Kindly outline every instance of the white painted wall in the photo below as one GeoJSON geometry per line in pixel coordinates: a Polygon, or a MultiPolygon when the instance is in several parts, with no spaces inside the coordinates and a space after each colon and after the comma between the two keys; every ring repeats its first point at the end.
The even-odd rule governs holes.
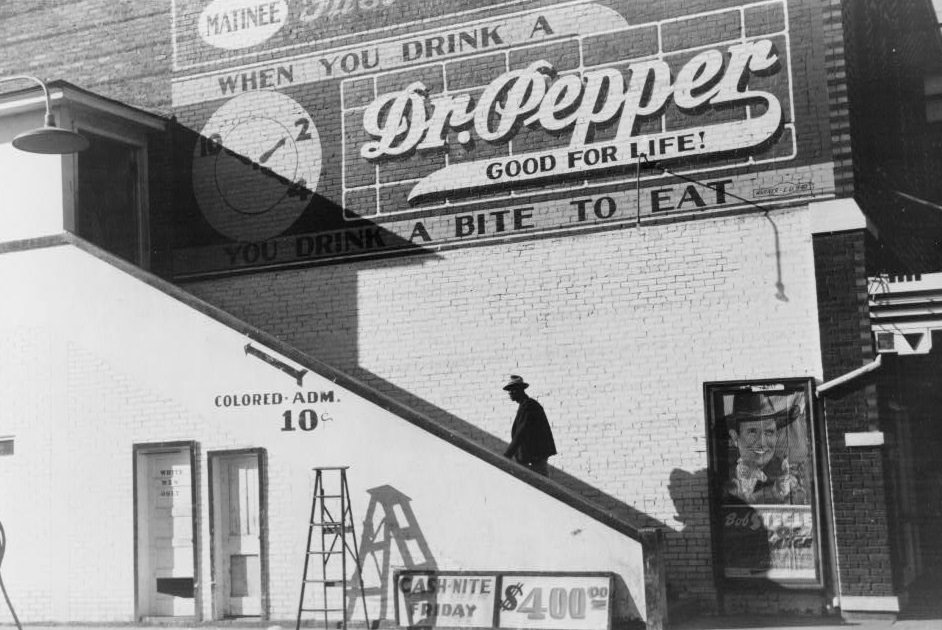
{"type": "Polygon", "coordinates": [[[63,169],[74,158],[55,155],[43,155],[28,153],[14,148],[11,143],[14,137],[24,131],[43,126],[43,114],[41,110],[0,117],[0,242],[4,242],[55,234],[63,232],[63,169]]]}
{"type": "MultiPolygon", "coordinates": [[[[299,390],[292,378],[244,352],[248,338],[70,245],[0,255],[0,278],[5,304],[0,317],[0,436],[15,436],[15,455],[0,458],[0,515],[9,539],[2,575],[22,621],[130,621],[134,611],[132,445],[185,439],[199,441],[201,584],[210,584],[206,451],[264,446],[268,451],[270,551],[272,619],[293,619],[297,603],[314,466],[348,465],[355,520],[364,518],[370,489],[388,485],[407,496],[437,569],[450,570],[614,571],[627,587],[616,613],[620,616],[644,616],[641,545],[514,477],[318,376],[306,375],[301,391],[335,391],[336,402],[310,405],[333,418],[310,432],[281,432],[283,407],[217,408],[216,395],[276,391],[288,396],[299,390]]],[[[210,614],[209,590],[205,588],[202,611],[210,614]]],[[[7,610],[0,610],[0,623],[9,622],[7,610]]]]}

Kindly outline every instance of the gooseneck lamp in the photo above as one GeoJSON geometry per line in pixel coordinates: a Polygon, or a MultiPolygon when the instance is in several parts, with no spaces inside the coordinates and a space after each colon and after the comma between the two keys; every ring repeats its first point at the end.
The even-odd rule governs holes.
{"type": "Polygon", "coordinates": [[[80,134],[57,126],[51,107],[49,92],[44,82],[38,78],[28,75],[17,75],[6,77],[0,77],[0,83],[17,80],[27,80],[37,83],[43,90],[46,108],[44,126],[21,133],[14,138],[12,142],[13,146],[20,150],[33,153],[46,154],[66,154],[75,153],[86,149],[89,145],[88,140],[80,134]]]}

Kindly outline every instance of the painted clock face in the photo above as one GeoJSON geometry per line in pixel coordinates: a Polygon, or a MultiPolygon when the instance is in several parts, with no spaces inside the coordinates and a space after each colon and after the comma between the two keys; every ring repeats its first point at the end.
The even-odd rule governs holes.
{"type": "Polygon", "coordinates": [[[194,149],[193,170],[194,193],[204,217],[219,233],[239,241],[260,241],[279,235],[295,222],[312,200],[321,172],[322,153],[318,132],[309,115],[300,104],[284,94],[271,91],[244,93],[226,102],[208,120],[194,149]]]}

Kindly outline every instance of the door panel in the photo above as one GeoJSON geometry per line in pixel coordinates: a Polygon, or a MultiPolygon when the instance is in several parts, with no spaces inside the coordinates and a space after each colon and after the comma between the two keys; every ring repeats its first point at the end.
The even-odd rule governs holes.
{"type": "Polygon", "coordinates": [[[214,484],[214,513],[217,519],[214,529],[215,580],[217,585],[216,600],[216,617],[251,616],[261,616],[261,557],[259,459],[256,453],[214,455],[214,470],[219,472],[214,484]]]}
{"type": "Polygon", "coordinates": [[[186,447],[169,451],[138,452],[138,508],[137,513],[138,535],[138,569],[139,617],[195,616],[195,585],[192,495],[192,476],[190,451],[186,447]]]}

